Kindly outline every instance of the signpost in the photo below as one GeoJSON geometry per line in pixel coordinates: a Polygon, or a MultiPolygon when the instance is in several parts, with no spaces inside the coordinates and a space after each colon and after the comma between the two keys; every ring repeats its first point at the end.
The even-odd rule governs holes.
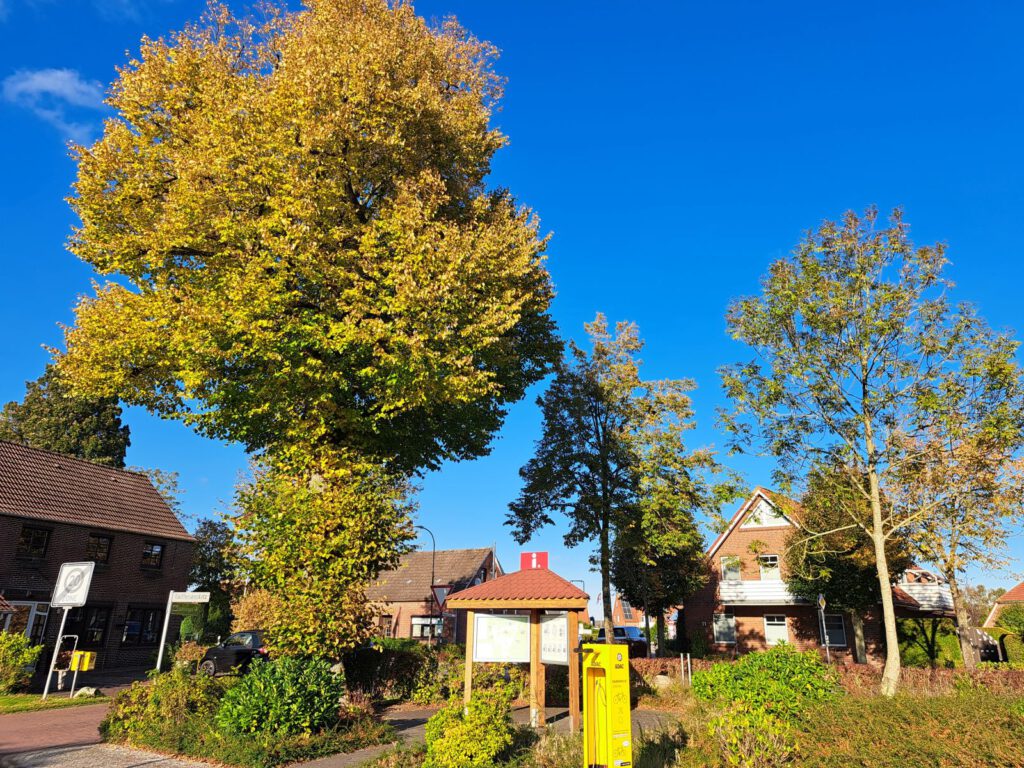
{"type": "Polygon", "coordinates": [[[64,631],[68,614],[71,608],[85,606],[95,566],[95,562],[68,562],[62,564],[58,576],[50,603],[51,607],[64,608],[53,654],[42,696],[45,701],[48,695],[51,680],[64,637],[64,631]]]}
{"type": "Polygon", "coordinates": [[[190,592],[170,591],[165,615],[165,619],[162,632],[156,667],[157,672],[161,669],[163,656],[170,617],[173,603],[186,603],[195,604],[208,603],[210,599],[210,592],[190,592]]]}
{"type": "Polygon", "coordinates": [[[827,664],[831,662],[830,655],[830,646],[824,612],[826,605],[826,601],[824,595],[819,593],[817,600],[817,603],[819,611],[819,618],[826,651],[827,664]]]}

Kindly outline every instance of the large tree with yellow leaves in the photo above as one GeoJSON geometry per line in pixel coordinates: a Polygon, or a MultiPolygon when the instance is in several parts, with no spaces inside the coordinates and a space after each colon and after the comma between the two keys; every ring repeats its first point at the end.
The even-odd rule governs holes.
{"type": "Polygon", "coordinates": [[[108,99],[115,113],[95,146],[75,148],[79,169],[71,204],[81,220],[69,248],[101,274],[115,277],[78,304],[59,366],[78,392],[115,397],[187,423],[203,435],[239,442],[261,457],[256,481],[240,491],[238,529],[255,581],[289,605],[279,627],[278,646],[298,652],[336,652],[357,641],[368,625],[361,589],[382,568],[392,564],[410,534],[404,490],[409,473],[485,453],[509,406],[546,373],[561,350],[547,309],[553,294],[535,216],[505,191],[485,187],[491,159],[507,139],[490,124],[503,85],[493,69],[495,50],[450,21],[437,28],[417,17],[411,5],[380,0],[310,0],[304,10],[271,12],[256,24],[214,5],[202,21],[167,39],[144,39],[140,56],[122,69],[108,99]]]}

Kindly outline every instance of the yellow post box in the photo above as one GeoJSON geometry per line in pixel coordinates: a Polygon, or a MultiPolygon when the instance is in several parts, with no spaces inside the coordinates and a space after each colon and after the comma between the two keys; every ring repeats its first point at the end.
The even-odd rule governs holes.
{"type": "Polygon", "coordinates": [[[95,665],[96,652],[91,651],[73,651],[70,670],[77,672],[91,671],[95,665]]]}
{"type": "Polygon", "coordinates": [[[583,644],[583,713],[584,735],[584,768],[620,768],[632,766],[632,750],[628,645],[622,644],[583,644]]]}

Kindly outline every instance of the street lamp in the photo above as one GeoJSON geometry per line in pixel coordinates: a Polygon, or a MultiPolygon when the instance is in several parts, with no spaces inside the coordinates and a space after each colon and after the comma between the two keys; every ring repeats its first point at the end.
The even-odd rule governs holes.
{"type": "Polygon", "coordinates": [[[431,645],[436,645],[436,639],[437,627],[434,614],[434,605],[436,598],[434,591],[436,552],[436,540],[431,530],[421,525],[415,525],[414,528],[427,532],[430,536],[432,543],[431,577],[430,582],[431,616],[431,645]]]}

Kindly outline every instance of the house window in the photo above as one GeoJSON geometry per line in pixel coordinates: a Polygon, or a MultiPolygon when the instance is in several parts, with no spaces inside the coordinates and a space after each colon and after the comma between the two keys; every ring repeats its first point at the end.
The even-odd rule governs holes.
{"type": "Polygon", "coordinates": [[[142,567],[146,568],[159,569],[162,565],[162,559],[164,551],[164,545],[157,543],[147,542],[144,546],[142,558],[142,567]]]}
{"type": "Polygon", "coordinates": [[[723,556],[721,559],[721,567],[724,581],[737,581],[741,579],[740,570],[740,566],[741,562],[739,556],[723,556]]]}
{"type": "Polygon", "coordinates": [[[411,620],[411,630],[413,638],[422,639],[427,639],[440,636],[441,635],[443,619],[439,617],[415,616],[411,620]]]}
{"type": "Polygon", "coordinates": [[[111,537],[97,534],[89,534],[85,555],[86,559],[102,564],[108,563],[112,539],[111,537]]]}
{"type": "Polygon", "coordinates": [[[633,620],[634,616],[633,611],[631,604],[624,600],[623,599],[622,605],[624,620],[629,621],[633,620]]]}
{"type": "Polygon", "coordinates": [[[392,623],[393,617],[390,615],[380,615],[378,618],[378,629],[380,637],[389,638],[393,636],[392,627],[392,623]]]}
{"type": "Polygon", "coordinates": [[[136,646],[157,645],[161,628],[161,622],[163,615],[163,609],[135,608],[130,607],[127,613],[121,644],[128,646],[136,646]]]}
{"type": "Polygon", "coordinates": [[[50,533],[49,529],[27,526],[22,527],[18,542],[16,549],[16,555],[24,557],[41,558],[45,556],[47,550],[50,533]]]}
{"type": "MultiPolygon", "coordinates": [[[[829,647],[845,647],[847,642],[844,617],[840,614],[825,614],[824,619],[824,627],[829,647]]],[[[822,641],[824,645],[824,637],[822,641]]]]}
{"type": "Polygon", "coordinates": [[[99,646],[104,644],[110,616],[110,608],[99,606],[87,606],[73,609],[68,616],[67,629],[67,634],[79,634],[79,646],[99,646]]]}
{"type": "Polygon", "coordinates": [[[714,615],[713,619],[714,639],[714,643],[735,644],[736,640],[736,627],[735,618],[734,614],[719,613],[714,615]]]}
{"type": "Polygon", "coordinates": [[[787,624],[785,615],[764,615],[765,635],[765,640],[767,645],[775,645],[781,642],[787,642],[789,638],[787,624]]]}
{"type": "Polygon", "coordinates": [[[780,580],[779,555],[759,555],[760,573],[761,580],[780,580]]]}

